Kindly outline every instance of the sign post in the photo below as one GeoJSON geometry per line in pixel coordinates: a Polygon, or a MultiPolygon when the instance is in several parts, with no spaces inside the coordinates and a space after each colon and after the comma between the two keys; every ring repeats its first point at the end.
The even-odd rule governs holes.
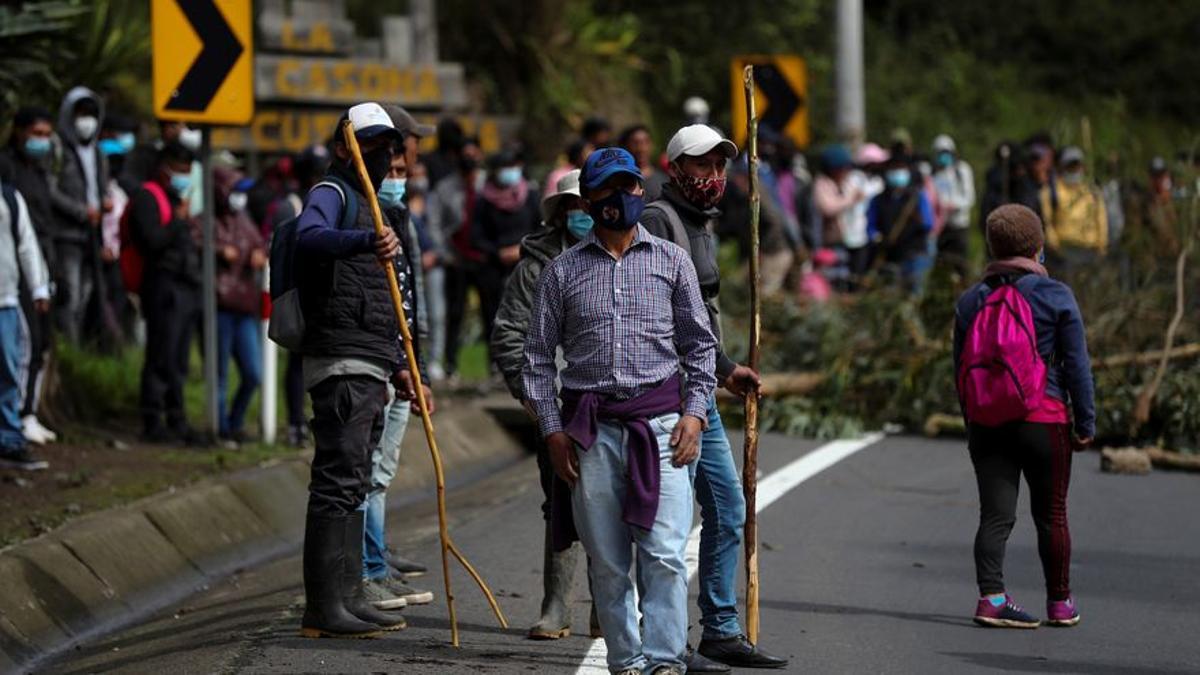
{"type": "Polygon", "coordinates": [[[157,118],[205,125],[199,160],[202,164],[203,186],[203,338],[204,369],[206,386],[206,430],[215,437],[219,429],[217,398],[217,343],[215,277],[214,198],[211,159],[212,125],[228,124],[243,125],[251,121],[254,111],[251,3],[243,0],[151,0],[154,108],[157,118]]]}
{"type": "Polygon", "coordinates": [[[760,129],[765,127],[790,139],[799,148],[808,147],[810,139],[807,92],[807,71],[804,59],[797,55],[744,55],[734,57],[731,62],[731,104],[733,141],[740,147],[746,144],[748,123],[743,74],[746,66],[753,66],[755,105],[760,114],[759,125],[760,129]]]}

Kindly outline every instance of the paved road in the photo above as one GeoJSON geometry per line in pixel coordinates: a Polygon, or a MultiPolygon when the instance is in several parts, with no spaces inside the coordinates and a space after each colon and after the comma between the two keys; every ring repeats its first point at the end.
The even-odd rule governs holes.
{"type": "MultiPolygon", "coordinates": [[[[969,622],[975,596],[970,550],[977,505],[970,467],[962,442],[889,437],[842,460],[783,495],[760,515],[763,645],[793,658],[792,672],[825,673],[1096,673],[1101,674],[1200,673],[1200,476],[1162,473],[1140,478],[1099,474],[1096,454],[1077,455],[1070,504],[1074,547],[1073,582],[1084,619],[1079,628],[1006,631],[979,629],[969,622]]],[[[438,592],[440,603],[408,611],[410,630],[373,641],[302,640],[296,636],[302,600],[299,558],[288,558],[239,574],[140,626],[85,646],[42,669],[48,672],[266,673],[317,672],[474,673],[576,672],[592,644],[583,636],[546,644],[523,640],[523,631],[535,618],[540,597],[541,527],[532,459],[451,495],[452,533],[497,592],[513,627],[498,630],[485,602],[462,570],[453,572],[463,647],[450,649],[439,574],[422,579],[438,592]]],[[[1033,531],[1024,497],[1021,518],[1009,548],[1007,575],[1010,593],[1031,608],[1040,608],[1043,596],[1033,531]]],[[[432,564],[438,560],[435,519],[428,500],[405,507],[389,521],[393,537],[410,554],[432,564]]],[[[763,438],[761,468],[769,476],[818,444],[775,436],[763,438]]],[[[580,577],[575,596],[576,627],[586,632],[587,595],[580,577]]]]}

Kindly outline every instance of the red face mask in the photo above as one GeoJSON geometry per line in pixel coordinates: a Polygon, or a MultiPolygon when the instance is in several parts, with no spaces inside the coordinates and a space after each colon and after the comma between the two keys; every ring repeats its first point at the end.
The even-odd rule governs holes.
{"type": "Polygon", "coordinates": [[[722,198],[726,187],[726,180],[725,176],[717,177],[695,177],[687,174],[672,164],[670,173],[674,182],[688,201],[702,210],[707,210],[716,206],[722,198]]]}

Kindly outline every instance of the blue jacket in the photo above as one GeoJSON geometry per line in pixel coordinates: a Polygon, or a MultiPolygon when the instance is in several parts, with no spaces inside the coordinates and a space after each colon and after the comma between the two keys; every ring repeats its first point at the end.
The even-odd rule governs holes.
{"type": "MultiPolygon", "coordinates": [[[[1047,365],[1047,394],[1070,405],[1073,412],[1074,427],[1078,436],[1090,438],[1095,436],[1094,386],[1082,317],[1071,289],[1059,281],[1029,273],[1016,280],[1016,288],[1031,306],[1039,353],[1047,365]]],[[[954,361],[957,374],[966,333],[976,315],[994,289],[984,280],[967,290],[957,302],[954,336],[954,361]]]]}

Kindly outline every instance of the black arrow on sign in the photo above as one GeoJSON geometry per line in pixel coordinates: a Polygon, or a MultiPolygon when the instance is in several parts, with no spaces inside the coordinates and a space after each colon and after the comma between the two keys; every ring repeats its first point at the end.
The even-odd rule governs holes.
{"type": "Polygon", "coordinates": [[[804,99],[790,84],[775,64],[755,65],[753,70],[756,84],[762,91],[769,104],[760,123],[781,134],[792,117],[804,105],[804,99]]]}
{"type": "Polygon", "coordinates": [[[212,0],[175,0],[201,40],[202,50],[176,88],[165,108],[171,110],[204,111],[243,52],[244,48],[212,0]]]}

